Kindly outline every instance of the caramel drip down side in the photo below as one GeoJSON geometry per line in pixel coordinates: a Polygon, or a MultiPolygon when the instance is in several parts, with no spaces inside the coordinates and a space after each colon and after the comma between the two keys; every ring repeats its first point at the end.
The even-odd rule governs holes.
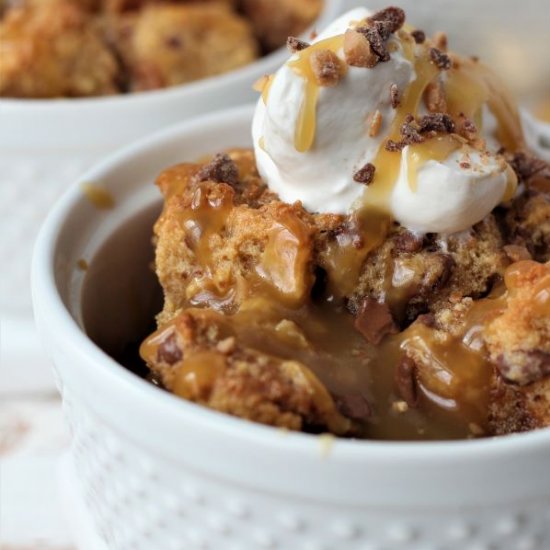
{"type": "Polygon", "coordinates": [[[344,35],[339,35],[318,42],[297,53],[297,58],[288,62],[288,66],[295,72],[304,79],[304,98],[299,113],[295,133],[295,139],[294,144],[297,151],[302,153],[310,150],[314,145],[316,130],[317,104],[320,91],[311,63],[311,56],[314,52],[322,50],[329,50],[336,53],[343,47],[344,35]]]}

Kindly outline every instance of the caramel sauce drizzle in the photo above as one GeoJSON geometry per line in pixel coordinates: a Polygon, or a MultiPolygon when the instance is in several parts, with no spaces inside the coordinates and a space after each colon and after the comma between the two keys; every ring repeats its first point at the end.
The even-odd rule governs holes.
{"type": "Polygon", "coordinates": [[[311,62],[311,56],[315,51],[324,50],[330,50],[336,53],[343,47],[344,35],[338,35],[318,42],[297,53],[297,59],[288,62],[288,66],[295,72],[305,80],[304,98],[299,112],[294,141],[294,145],[297,151],[302,153],[310,150],[314,145],[316,130],[316,115],[317,105],[320,89],[315,77],[311,62]]]}

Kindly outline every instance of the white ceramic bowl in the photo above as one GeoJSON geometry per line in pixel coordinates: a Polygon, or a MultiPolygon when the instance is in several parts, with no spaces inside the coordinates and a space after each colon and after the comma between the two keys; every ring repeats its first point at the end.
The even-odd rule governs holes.
{"type": "Polygon", "coordinates": [[[286,433],[208,410],[166,393],[121,367],[89,339],[82,328],[82,300],[83,272],[75,268],[82,256],[91,262],[107,238],[138,213],[160,201],[152,181],[163,167],[229,147],[250,145],[251,107],[225,111],[174,127],[123,150],[89,171],[82,179],[100,182],[116,197],[117,207],[110,211],[94,210],[75,183],[50,213],[37,242],[33,267],[33,296],[37,322],[59,378],[67,417],[73,432],[72,455],[87,507],[110,550],[278,549],[291,550],[458,549],[550,549],[550,430],[492,439],[456,442],[410,443],[339,440],[297,433],[286,433]]]}
{"type": "MultiPolygon", "coordinates": [[[[0,277],[0,326],[3,368],[7,374],[0,377],[0,391],[44,390],[52,386],[51,380],[40,367],[40,349],[33,327],[28,276],[32,247],[40,225],[53,202],[70,183],[96,161],[116,149],[161,128],[199,114],[252,101],[256,94],[252,89],[253,82],[264,74],[272,72],[282,64],[288,55],[284,47],[249,65],[222,75],[157,91],[90,99],[34,100],[0,99],[0,232],[3,237],[0,241],[0,258],[4,259],[0,277]]],[[[325,0],[325,8],[314,25],[322,29],[341,12],[341,0],[325,0]]]]}

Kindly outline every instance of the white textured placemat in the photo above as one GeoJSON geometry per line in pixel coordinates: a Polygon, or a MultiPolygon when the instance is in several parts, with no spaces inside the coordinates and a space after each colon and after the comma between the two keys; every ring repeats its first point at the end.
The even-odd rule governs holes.
{"type": "Polygon", "coordinates": [[[56,395],[30,398],[2,397],[0,403],[0,549],[5,550],[76,550],[65,517],[59,488],[57,471],[60,458],[68,445],[69,439],[62,417],[60,400],[56,395]]]}

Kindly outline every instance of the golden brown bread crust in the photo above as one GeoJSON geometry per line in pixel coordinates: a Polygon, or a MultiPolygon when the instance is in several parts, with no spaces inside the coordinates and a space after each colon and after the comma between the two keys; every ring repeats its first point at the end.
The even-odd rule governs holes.
{"type": "Polygon", "coordinates": [[[491,361],[497,366],[501,374],[507,381],[522,385],[538,381],[550,375],[550,263],[542,264],[531,261],[524,261],[516,264],[506,273],[507,285],[506,306],[500,314],[488,322],[484,329],[483,335],[491,361]]]}
{"type": "Polygon", "coordinates": [[[185,398],[216,410],[265,424],[296,430],[320,431],[327,430],[339,435],[349,435],[354,433],[354,424],[339,413],[332,398],[310,370],[301,363],[272,356],[242,345],[227,318],[211,310],[188,309],[174,318],[173,322],[167,325],[151,338],[156,344],[149,346],[145,344],[142,348],[142,354],[157,377],[167,389],[185,398]]]}

